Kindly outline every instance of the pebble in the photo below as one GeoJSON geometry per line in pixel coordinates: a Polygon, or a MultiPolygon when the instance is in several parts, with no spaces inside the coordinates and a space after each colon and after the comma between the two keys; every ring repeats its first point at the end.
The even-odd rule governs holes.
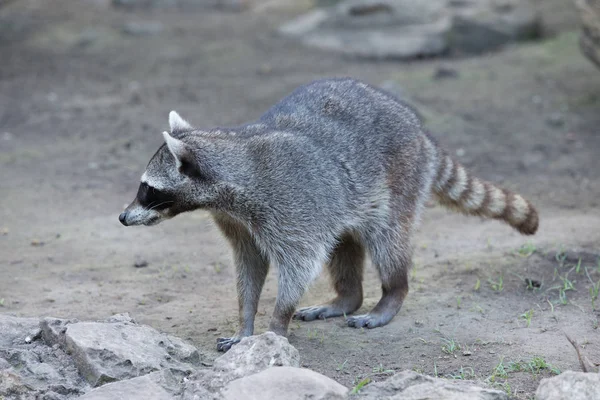
{"type": "Polygon", "coordinates": [[[141,268],[146,267],[150,264],[144,259],[139,257],[136,257],[134,264],[135,269],[136,268],[141,268]]]}
{"type": "Polygon", "coordinates": [[[438,80],[452,78],[456,78],[460,75],[459,74],[457,70],[453,68],[444,66],[441,66],[436,69],[433,76],[433,79],[438,80]]]}

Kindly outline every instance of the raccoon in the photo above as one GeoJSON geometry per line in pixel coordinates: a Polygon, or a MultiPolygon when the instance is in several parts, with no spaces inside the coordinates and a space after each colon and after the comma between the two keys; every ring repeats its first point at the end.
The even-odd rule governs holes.
{"type": "Polygon", "coordinates": [[[501,220],[523,234],[533,235],[538,227],[538,213],[531,203],[522,196],[473,176],[458,162],[450,157],[423,128],[414,112],[389,93],[349,77],[316,81],[300,87],[272,107],[255,122],[231,128],[195,129],[174,111],[169,114],[170,132],[163,132],[165,142],[152,157],[142,177],[136,198],[118,218],[123,225],[153,225],[187,211],[203,209],[211,213],[216,223],[233,248],[236,269],[240,328],[232,338],[218,338],[217,348],[224,352],[244,337],[254,334],[254,321],[260,294],[270,265],[277,266],[278,294],[269,330],[285,336],[291,318],[309,320],[345,316],[348,326],[374,328],[386,325],[398,313],[409,290],[408,273],[412,263],[412,237],[426,202],[432,195],[439,203],[461,213],[501,220]],[[365,315],[351,315],[361,306],[363,299],[362,279],[366,254],[378,270],[381,281],[382,297],[375,307],[365,315]],[[320,274],[323,264],[329,272],[336,295],[330,302],[295,310],[308,285],[320,274]]]}

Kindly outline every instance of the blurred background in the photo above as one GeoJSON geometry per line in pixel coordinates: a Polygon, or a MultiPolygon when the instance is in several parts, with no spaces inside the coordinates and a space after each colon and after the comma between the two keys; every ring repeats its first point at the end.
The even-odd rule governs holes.
{"type": "MultiPolygon", "coordinates": [[[[146,164],[160,144],[172,108],[198,128],[234,125],[253,120],[297,86],[321,77],[352,76],[388,90],[412,105],[438,141],[476,174],[524,194],[540,208],[541,230],[530,242],[497,222],[452,215],[434,206],[427,211],[417,241],[411,293],[400,315],[386,328],[361,333],[344,327],[343,320],[292,325],[290,341],[301,350],[303,364],[348,385],[380,364],[393,369],[415,369],[432,374],[434,358],[440,371],[451,372],[465,361],[440,357],[440,332],[453,332],[463,343],[489,342],[484,355],[467,361],[481,374],[491,371],[500,353],[510,357],[540,352],[562,368],[578,366],[567,342],[557,338],[563,325],[582,336],[596,336],[598,312],[589,302],[586,278],[572,300],[582,306],[563,305],[560,323],[550,319],[545,299],[558,302],[555,292],[525,293],[520,278],[528,274],[546,282],[556,281],[554,253],[568,250],[571,258],[599,267],[590,280],[600,280],[600,2],[593,0],[433,0],[426,2],[391,0],[0,0],[0,312],[26,316],[100,318],[127,311],[137,320],[191,341],[210,357],[215,357],[215,338],[232,334],[238,319],[231,251],[203,212],[184,215],[153,228],[123,228],[116,217],[133,198],[146,164]],[[537,304],[540,310],[533,329],[514,329],[518,315],[537,304]],[[498,295],[484,282],[504,275],[506,289],[498,295]],[[526,258],[513,255],[526,243],[532,251],[526,258]],[[482,292],[471,293],[476,280],[482,282],[482,292]]],[[[261,302],[256,332],[266,329],[276,294],[276,276],[271,272],[261,302]]],[[[365,279],[365,311],[379,299],[379,282],[371,268],[365,279]]],[[[305,306],[331,297],[326,277],[321,278],[302,301],[305,306]]],[[[536,389],[531,377],[513,377],[524,397],[536,389]]],[[[592,341],[590,353],[600,358],[598,343],[592,341]]]]}

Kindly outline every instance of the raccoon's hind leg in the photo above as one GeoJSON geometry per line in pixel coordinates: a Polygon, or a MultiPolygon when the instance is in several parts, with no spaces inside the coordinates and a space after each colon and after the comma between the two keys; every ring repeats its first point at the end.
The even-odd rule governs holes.
{"type": "Polygon", "coordinates": [[[395,224],[395,226],[384,229],[374,229],[365,236],[365,243],[370,253],[373,264],[377,267],[382,283],[382,297],[375,307],[367,314],[348,317],[347,322],[348,326],[358,328],[362,327],[373,328],[386,325],[399,311],[408,292],[408,274],[412,261],[412,253],[409,230],[401,224],[395,224]]]}
{"type": "Polygon", "coordinates": [[[215,218],[218,225],[233,247],[237,277],[237,286],[239,310],[239,329],[233,337],[217,339],[217,351],[227,351],[244,337],[251,336],[254,331],[254,322],[260,296],[269,268],[269,263],[262,254],[247,230],[227,217],[215,218]]]}
{"type": "Polygon", "coordinates": [[[333,256],[328,264],[328,268],[337,297],[326,303],[314,306],[299,309],[294,315],[294,319],[309,321],[319,318],[322,319],[341,316],[352,313],[360,307],[363,299],[362,284],[365,254],[364,246],[350,234],[346,234],[342,238],[340,242],[333,251],[333,256]]]}

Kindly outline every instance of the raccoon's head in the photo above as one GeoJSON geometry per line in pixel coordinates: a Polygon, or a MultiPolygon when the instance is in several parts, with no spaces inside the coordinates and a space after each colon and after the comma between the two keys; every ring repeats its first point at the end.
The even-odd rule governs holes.
{"type": "Polygon", "coordinates": [[[180,213],[196,209],[209,202],[214,188],[214,175],[208,162],[199,155],[197,149],[189,143],[193,137],[185,134],[193,130],[189,123],[180,117],[175,111],[171,111],[169,118],[171,133],[163,132],[165,144],[161,146],[151,159],[142,177],[136,198],[119,216],[120,221],[124,226],[137,225],[155,225],[180,213]]]}

